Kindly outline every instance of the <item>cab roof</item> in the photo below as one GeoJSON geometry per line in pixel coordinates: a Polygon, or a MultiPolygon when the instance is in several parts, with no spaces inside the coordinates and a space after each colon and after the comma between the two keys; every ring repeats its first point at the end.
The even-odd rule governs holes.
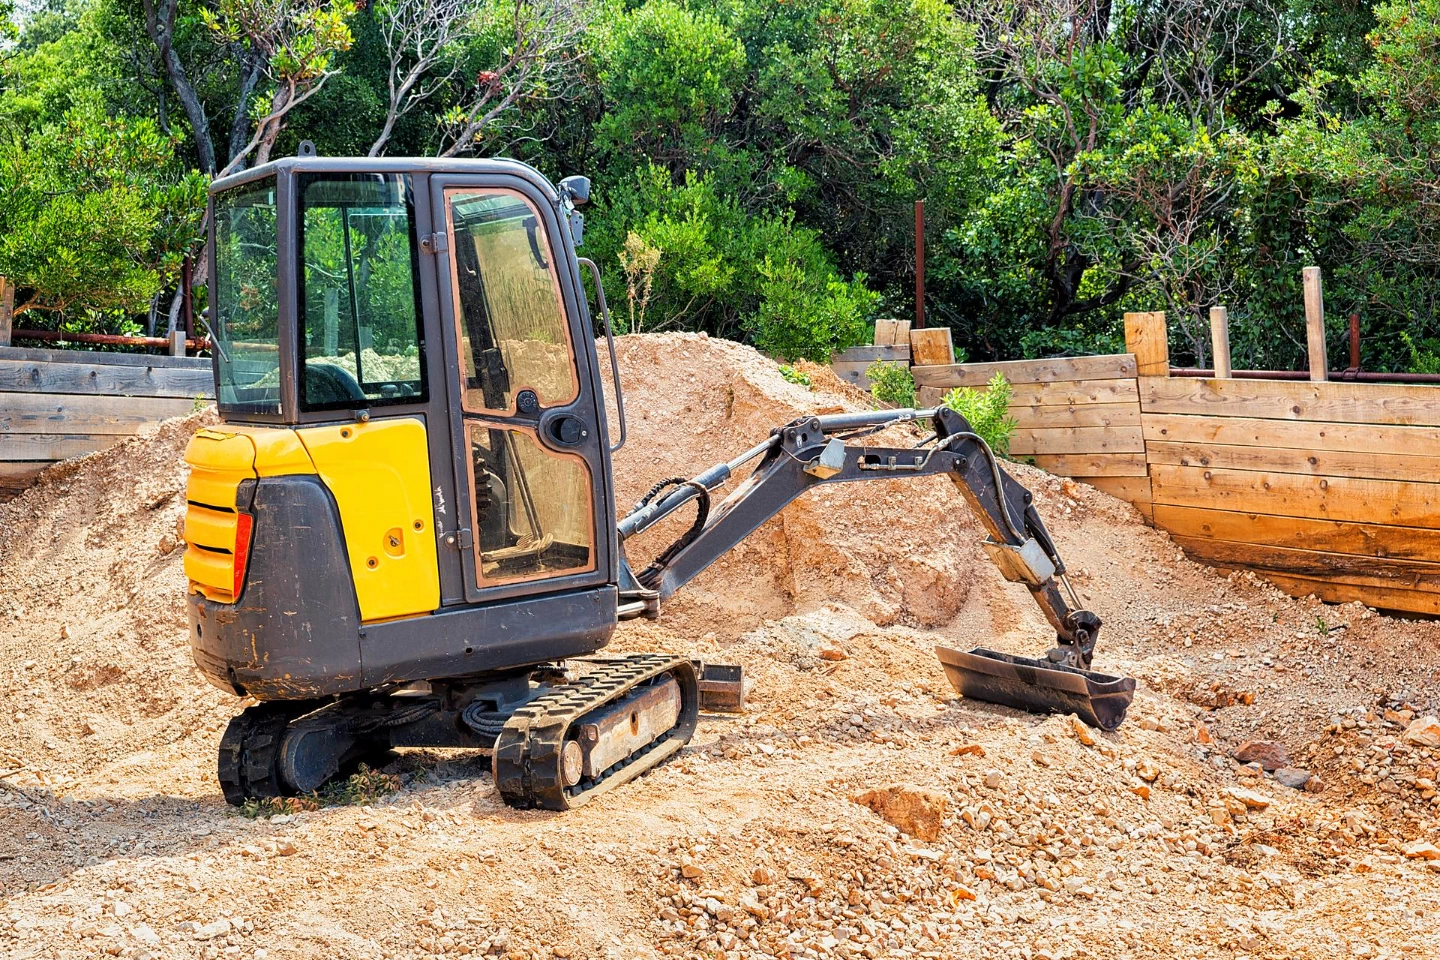
{"type": "Polygon", "coordinates": [[[534,167],[517,160],[489,158],[431,158],[295,156],[282,158],[217,179],[211,183],[209,190],[211,196],[234,187],[272,175],[278,177],[303,173],[332,173],[439,174],[502,174],[523,178],[541,189],[551,201],[559,199],[554,185],[534,167]]]}

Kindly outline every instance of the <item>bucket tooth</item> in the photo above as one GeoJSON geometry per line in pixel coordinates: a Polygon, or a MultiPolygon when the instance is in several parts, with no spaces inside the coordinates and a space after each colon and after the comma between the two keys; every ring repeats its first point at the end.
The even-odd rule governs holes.
{"type": "Polygon", "coordinates": [[[1133,698],[1136,685],[1134,678],[1112,676],[1042,660],[1027,658],[979,648],[967,652],[938,646],[936,652],[953,687],[964,698],[999,704],[1030,712],[1074,713],[1090,725],[1109,732],[1119,727],[1133,698]]]}

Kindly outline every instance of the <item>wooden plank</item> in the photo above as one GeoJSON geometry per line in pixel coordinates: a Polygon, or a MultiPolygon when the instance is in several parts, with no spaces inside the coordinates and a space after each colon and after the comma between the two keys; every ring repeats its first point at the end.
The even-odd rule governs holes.
{"type": "Polygon", "coordinates": [[[1146,413],[1141,418],[1147,442],[1185,442],[1251,446],[1304,451],[1363,452],[1381,450],[1403,451],[1406,455],[1440,457],[1440,432],[1431,427],[1270,420],[1246,418],[1188,416],[1146,413]]]}
{"type": "Polygon", "coordinates": [[[1011,405],[1008,414],[1016,420],[1018,429],[1105,426],[1142,426],[1139,403],[1122,402],[1097,404],[1011,405]]]}
{"type": "Polygon", "coordinates": [[[1131,354],[1119,354],[1047,359],[936,365],[914,370],[917,385],[950,388],[960,386],[983,387],[999,372],[1013,385],[1043,382],[1118,379],[1131,379],[1137,375],[1135,359],[1131,354]]]}
{"type": "Polygon", "coordinates": [[[910,357],[910,348],[908,344],[899,345],[876,345],[851,347],[834,355],[831,362],[908,362],[910,357]]]}
{"type": "Polygon", "coordinates": [[[1124,314],[1124,320],[1127,352],[1135,356],[1138,376],[1168,378],[1170,369],[1168,349],[1168,334],[1164,312],[1137,312],[1124,314]]]}
{"type": "Polygon", "coordinates": [[[1076,427],[1072,428],[1017,430],[1013,435],[1010,448],[1011,455],[1125,453],[1144,454],[1143,431],[1138,427],[1076,427]]]}
{"type": "Polygon", "coordinates": [[[1227,379],[1232,377],[1228,322],[1228,310],[1223,306],[1211,307],[1209,314],[1213,359],[1212,363],[1217,379],[1227,379]]]}
{"type": "Polygon", "coordinates": [[[903,321],[895,319],[876,320],[874,345],[904,345],[908,351],[909,341],[908,336],[911,325],[910,321],[903,321]]]}
{"type": "Polygon", "coordinates": [[[1148,468],[1143,455],[1130,453],[1114,454],[1088,454],[1054,454],[1034,455],[1035,465],[1051,473],[1071,477],[1113,477],[1148,476],[1148,468]]]}
{"type": "Polygon", "coordinates": [[[93,351],[89,350],[61,350],[37,348],[0,347],[0,359],[56,363],[100,364],[130,366],[149,366],[193,370],[210,370],[213,362],[208,358],[180,358],[171,356],[93,351]]]}
{"type": "Polygon", "coordinates": [[[0,461],[60,460],[83,455],[107,448],[124,439],[124,435],[63,435],[41,434],[12,434],[0,437],[0,461]]]}
{"type": "Polygon", "coordinates": [[[189,398],[213,395],[213,380],[209,369],[190,369],[153,365],[54,363],[0,359],[0,392],[59,393],[99,395],[189,398]]]}
{"type": "Polygon", "coordinates": [[[6,462],[0,461],[0,488],[16,490],[27,488],[42,471],[53,465],[52,461],[12,462],[6,462]]]}
{"type": "Polygon", "coordinates": [[[1260,575],[1291,596],[1302,597],[1313,595],[1326,602],[1333,603],[1359,602],[1378,609],[1433,615],[1440,614],[1440,594],[1398,588],[1351,584],[1335,578],[1323,579],[1299,577],[1260,571],[1260,575]]]}
{"type": "Polygon", "coordinates": [[[1440,563],[1391,559],[1200,538],[1172,536],[1173,541],[1193,558],[1226,566],[1269,571],[1284,574],[1328,579],[1342,576],[1347,583],[1440,593],[1440,563]]]}
{"type": "Polygon", "coordinates": [[[922,329],[912,329],[909,333],[909,340],[913,365],[917,366],[932,365],[953,365],[955,358],[951,330],[947,327],[933,327],[922,329]]]}
{"type": "Polygon", "coordinates": [[[1440,530],[1376,524],[1287,517],[1156,504],[1154,515],[1156,524],[1175,535],[1301,549],[1316,549],[1328,552],[1397,559],[1440,561],[1440,530]]]}
{"type": "Polygon", "coordinates": [[[1299,420],[1344,423],[1440,425],[1440,388],[1429,386],[1332,382],[1320,383],[1289,381],[1193,378],[1139,379],[1139,391],[1143,413],[1246,417],[1252,419],[1299,420]]]}
{"type": "Polygon", "coordinates": [[[1148,504],[1151,500],[1151,486],[1149,477],[1074,477],[1079,482],[1083,482],[1119,499],[1138,505],[1143,503],[1148,504]]]}
{"type": "Polygon", "coordinates": [[[1114,379],[1109,380],[1061,381],[1017,385],[1013,387],[1011,405],[1034,406],[1079,405],[1137,402],[1139,397],[1136,379],[1114,379]]]}
{"type": "Polygon", "coordinates": [[[1152,464],[1150,470],[1155,503],[1275,515],[1418,527],[1440,527],[1440,484],[1336,477],[1309,477],[1290,474],[1224,470],[1152,464]]]}
{"type": "Polygon", "coordinates": [[[1324,382],[1328,376],[1328,365],[1321,270],[1316,266],[1308,266],[1302,269],[1302,278],[1307,327],[1308,361],[1311,381],[1324,382]]]}
{"type": "Polygon", "coordinates": [[[99,434],[133,434],[146,423],[187,415],[193,411],[195,401],[186,399],[108,397],[56,394],[3,393],[0,397],[0,433],[99,434]]]}
{"type": "Polygon", "coordinates": [[[870,383],[868,376],[868,370],[874,361],[865,361],[863,362],[836,362],[832,364],[832,369],[837,376],[863,390],[869,391],[870,383]]]}
{"type": "Polygon", "coordinates": [[[1440,463],[1432,457],[1418,457],[1401,454],[1310,451],[1286,448],[1147,441],[1147,454],[1151,463],[1183,466],[1285,473],[1314,476],[1328,476],[1396,480],[1440,481],[1440,463]]]}

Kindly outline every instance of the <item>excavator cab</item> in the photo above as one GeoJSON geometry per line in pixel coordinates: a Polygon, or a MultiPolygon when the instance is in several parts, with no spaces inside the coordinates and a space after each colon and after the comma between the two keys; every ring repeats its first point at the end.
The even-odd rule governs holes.
{"type": "Polygon", "coordinates": [[[362,686],[541,662],[598,650],[616,623],[618,555],[608,439],[592,328],[570,232],[579,228],[569,197],[524,165],[501,161],[338,160],[291,158],[218,182],[213,190],[211,311],[218,408],[225,427],[200,433],[190,450],[191,465],[217,492],[193,503],[190,562],[198,626],[212,622],[212,637],[194,636],[209,676],[238,691],[261,697],[329,696],[362,686]],[[309,519],[306,537],[264,528],[280,500],[309,519]],[[510,617],[547,619],[554,637],[542,645],[519,641],[510,617]],[[232,539],[236,502],[227,480],[249,504],[257,504],[247,544],[232,539]],[[237,610],[219,609],[242,599],[244,564],[266,572],[237,610]],[[350,627],[319,640],[312,633],[316,618],[350,627]],[[276,604],[301,611],[293,628],[269,616],[276,604]],[[317,597],[315,580],[333,585],[317,597]]]}
{"type": "Polygon", "coordinates": [[[220,425],[199,430],[189,445],[185,561],[192,651],[207,679],[256,702],[233,720],[220,743],[219,778],[231,803],[313,790],[354,763],[404,745],[488,750],[501,796],[510,804],[565,809],[634,778],[685,746],[701,708],[743,705],[741,672],[667,655],[594,658],[623,618],[659,616],[661,602],[814,484],[937,474],[949,475],[991,534],[986,548],[1008,578],[1026,583],[1058,634],[1047,661],[942,650],[947,672],[966,695],[1044,709],[1074,709],[1101,727],[1121,722],[1134,682],[1087,671],[1100,620],[1060,593],[1065,570],[1027,494],[954,411],[877,411],[806,418],[781,426],[750,450],[687,481],[664,480],[625,516],[617,516],[610,455],[625,440],[620,380],[597,268],[576,255],[590,184],[580,177],[553,185],[529,166],[506,160],[333,159],[303,153],[214,182],[210,210],[210,321],[220,425]],[[639,573],[630,570],[621,544],[692,502],[697,512],[689,530],[639,573]],[[607,344],[619,441],[613,447],[582,266],[592,272],[607,344]],[[894,449],[845,443],[905,419],[933,422],[930,447],[894,449]],[[719,489],[753,462],[750,477],[720,502],[719,489]]]}

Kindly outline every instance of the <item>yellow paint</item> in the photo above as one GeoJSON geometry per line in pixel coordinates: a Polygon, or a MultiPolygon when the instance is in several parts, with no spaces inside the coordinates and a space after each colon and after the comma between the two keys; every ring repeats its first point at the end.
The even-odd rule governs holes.
{"type": "Polygon", "coordinates": [[[294,429],[236,426],[198,430],[187,447],[185,458],[191,469],[187,491],[185,572],[192,588],[214,602],[233,603],[233,553],[236,529],[236,494],[242,480],[271,476],[300,474],[315,475],[315,469],[294,429]]]}
{"type": "Polygon", "coordinates": [[[236,526],[235,502],[238,485],[247,478],[318,474],[337,501],[363,623],[431,612],[439,606],[438,558],[431,524],[429,456],[425,427],[419,419],[407,418],[296,429],[241,426],[202,429],[192,438],[185,455],[191,470],[187,493],[185,570],[192,589],[217,602],[233,603],[233,551],[236,526]]]}
{"type": "Polygon", "coordinates": [[[439,606],[439,579],[437,551],[430,521],[432,515],[428,447],[424,423],[413,417],[299,429],[297,433],[317,472],[338,503],[362,623],[432,612],[439,606]]]}

